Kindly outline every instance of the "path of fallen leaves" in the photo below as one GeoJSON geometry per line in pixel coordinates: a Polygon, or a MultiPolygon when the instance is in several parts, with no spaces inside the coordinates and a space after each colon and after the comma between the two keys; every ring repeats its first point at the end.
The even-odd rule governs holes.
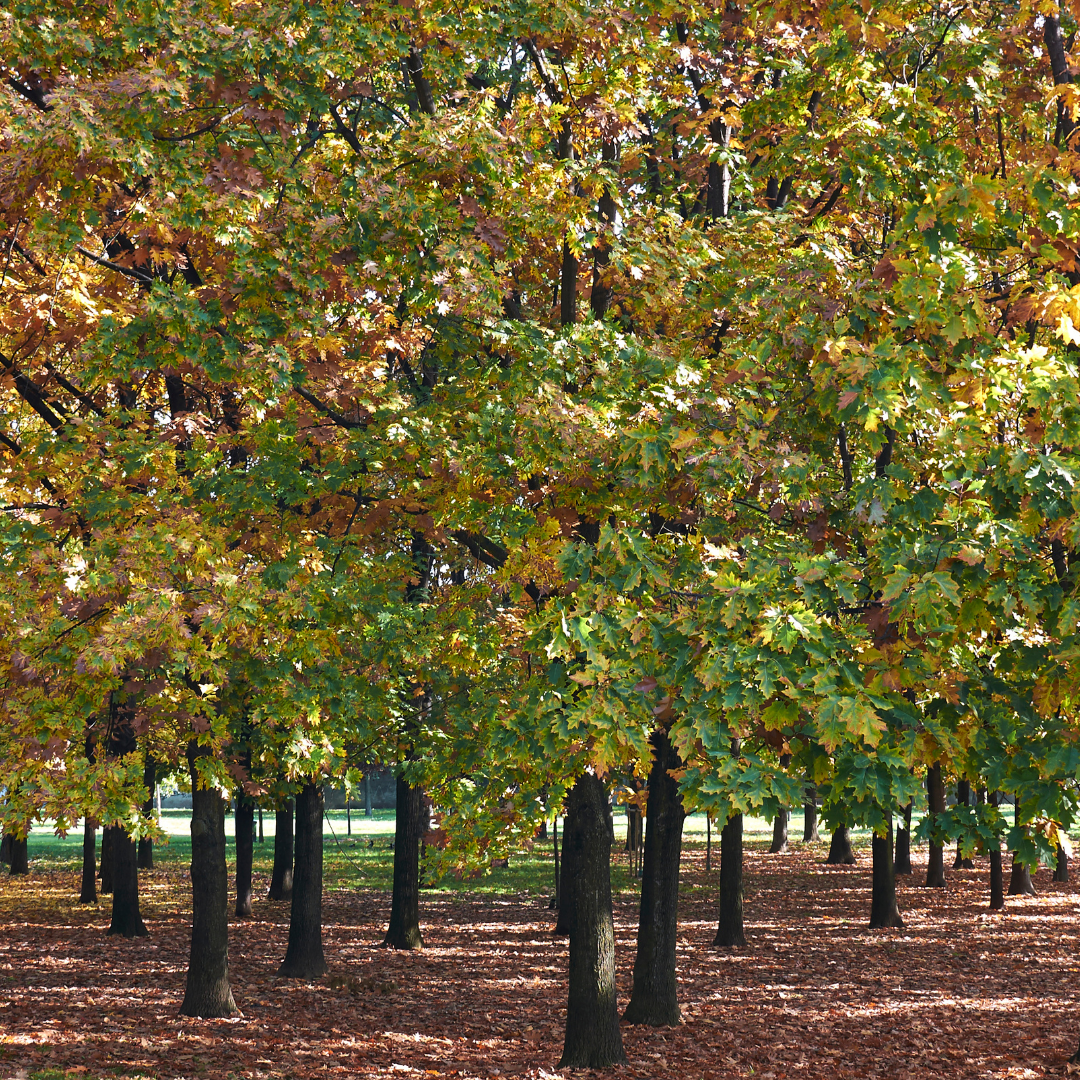
{"type": "MultiPolygon", "coordinates": [[[[424,896],[425,950],[410,955],[379,948],[389,898],[376,892],[333,892],[325,899],[325,947],[334,978],[307,985],[274,977],[287,938],[287,905],[257,904],[257,918],[231,925],[231,976],[243,1016],[227,1022],[179,1018],[188,943],[187,884],[176,870],[143,875],[144,912],[153,937],[132,942],[105,937],[107,910],[79,907],[75,875],[61,872],[0,881],[0,1078],[46,1069],[130,1077],[175,1078],[530,1077],[558,1076],[565,998],[566,942],[550,934],[551,919],[536,897],[424,896]]],[[[1011,898],[1004,916],[986,913],[987,870],[951,871],[948,891],[920,889],[923,867],[899,885],[905,930],[868,932],[869,858],[863,851],[857,867],[824,867],[822,847],[797,847],[786,855],[747,852],[747,947],[732,951],[712,949],[715,872],[706,879],[700,850],[685,857],[679,960],[684,1023],[672,1030],[623,1029],[629,1065],[606,1074],[625,1078],[867,1078],[871,1077],[1032,1078],[1063,1075],[1080,1033],[1080,964],[1077,957],[1077,886],[1050,884],[1047,870],[1038,872],[1038,898],[1011,898]]],[[[636,906],[628,896],[616,910],[620,1002],[630,994],[636,906]]]]}

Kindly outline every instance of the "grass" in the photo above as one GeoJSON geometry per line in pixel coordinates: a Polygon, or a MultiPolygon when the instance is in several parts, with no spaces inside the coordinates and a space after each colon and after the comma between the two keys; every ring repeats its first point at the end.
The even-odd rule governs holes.
{"type": "MultiPolygon", "coordinates": [[[[324,880],[326,889],[363,888],[390,890],[392,882],[395,811],[374,809],[371,819],[354,809],[349,822],[345,810],[332,810],[324,818],[324,880]]],[[[514,856],[506,868],[492,868],[477,877],[461,879],[450,876],[428,886],[428,892],[542,895],[551,892],[552,866],[550,840],[531,853],[514,856]]],[[[30,834],[31,871],[78,870],[81,865],[82,825],[60,838],[45,822],[30,834]]],[[[186,867],[190,863],[189,809],[164,809],[159,820],[167,841],[154,844],[155,865],[164,868],[186,867]]],[[[613,846],[612,887],[615,894],[638,890],[638,883],[623,852],[626,823],[625,811],[619,806],[615,811],[616,842],[613,846]]],[[[255,842],[254,874],[271,875],[275,819],[272,813],[263,815],[263,842],[255,842]]],[[[771,841],[772,822],[750,816],[744,820],[744,841],[751,847],[767,845],[771,841]]],[[[684,829],[684,848],[703,850],[706,844],[706,819],[702,813],[687,817],[684,829]]],[[[793,814],[789,830],[794,843],[801,838],[802,818],[799,812],[793,814]]],[[[869,833],[852,829],[853,843],[869,843],[869,833]]],[[[235,836],[232,815],[226,817],[226,838],[235,836]]],[[[230,842],[227,846],[230,875],[234,869],[234,847],[230,842]]],[[[718,856],[718,829],[711,829],[715,860],[718,856]]]]}

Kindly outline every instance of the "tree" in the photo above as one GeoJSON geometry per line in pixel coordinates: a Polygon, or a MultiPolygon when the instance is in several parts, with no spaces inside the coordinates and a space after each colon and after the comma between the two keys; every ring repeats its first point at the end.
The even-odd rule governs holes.
{"type": "Polygon", "coordinates": [[[288,946],[286,955],[278,971],[279,976],[308,979],[318,978],[328,970],[323,954],[322,941],[323,829],[323,789],[319,784],[309,782],[304,785],[296,796],[296,858],[288,946]]]}

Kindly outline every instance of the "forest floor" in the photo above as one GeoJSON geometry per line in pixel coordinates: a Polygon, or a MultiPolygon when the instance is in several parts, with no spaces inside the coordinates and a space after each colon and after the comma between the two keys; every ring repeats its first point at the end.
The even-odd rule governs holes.
{"type": "MultiPolygon", "coordinates": [[[[145,1078],[281,1078],[557,1078],[565,1011],[567,942],[551,935],[552,916],[537,893],[425,892],[421,900],[425,949],[414,954],[381,949],[390,898],[382,889],[329,888],[324,903],[324,944],[332,975],[313,984],[275,978],[287,939],[288,905],[256,901],[255,919],[231,923],[231,978],[242,1016],[225,1022],[179,1018],[189,942],[190,884],[178,862],[141,875],[143,913],[152,936],[131,941],[106,937],[108,906],[80,907],[74,869],[34,869],[29,878],[0,877],[0,1078],[145,1078]]],[[[870,852],[863,846],[856,867],[824,867],[825,846],[794,843],[789,854],[771,855],[756,841],[746,853],[746,948],[714,949],[716,868],[705,874],[703,845],[693,843],[685,854],[678,957],[683,1023],[670,1030],[622,1026],[629,1065],[589,1075],[638,1080],[869,1078],[1042,1078],[1080,1071],[1065,1064],[1080,1038],[1080,971],[1077,885],[1052,885],[1044,868],[1036,875],[1037,898],[1008,898],[1005,914],[987,913],[988,867],[948,872],[947,891],[919,888],[926,861],[898,885],[904,930],[868,931],[870,852]]],[[[637,918],[633,886],[615,896],[620,1008],[629,997],[637,918]]],[[[256,898],[265,894],[265,875],[256,881],[256,898]]]]}

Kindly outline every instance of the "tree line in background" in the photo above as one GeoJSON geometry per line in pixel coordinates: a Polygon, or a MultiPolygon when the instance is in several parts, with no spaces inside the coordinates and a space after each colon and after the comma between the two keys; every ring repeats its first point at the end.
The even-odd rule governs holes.
{"type": "MultiPolygon", "coordinates": [[[[193,937],[185,1013],[220,1016],[235,1009],[228,983],[224,793],[236,792],[249,876],[252,806],[295,804],[296,863],[286,975],[320,975],[322,784],[376,760],[397,768],[398,819],[389,945],[419,946],[418,855],[428,798],[438,811],[438,866],[479,866],[530,843],[540,821],[565,807],[560,921],[571,936],[565,1065],[604,1065],[622,1059],[614,987],[607,782],[628,775],[647,814],[639,946],[628,1020],[677,1021],[674,926],[683,813],[701,808],[722,824],[720,944],[741,934],[741,814],[780,818],[814,784],[840,859],[849,825],[874,829],[872,925],[896,925],[893,818],[907,852],[914,804],[937,881],[947,840],[998,860],[1003,835],[1020,868],[1063,856],[1077,804],[1080,267],[1072,10],[1045,3],[576,3],[158,4],[16,2],[0,28],[7,109],[0,144],[0,557],[3,561],[2,819],[15,858],[34,819],[105,824],[117,903],[132,892],[154,770],[186,774],[192,790],[193,937]],[[946,779],[964,794],[947,807],[946,779]]],[[[117,925],[119,934],[142,932],[136,901],[117,925]]]]}

